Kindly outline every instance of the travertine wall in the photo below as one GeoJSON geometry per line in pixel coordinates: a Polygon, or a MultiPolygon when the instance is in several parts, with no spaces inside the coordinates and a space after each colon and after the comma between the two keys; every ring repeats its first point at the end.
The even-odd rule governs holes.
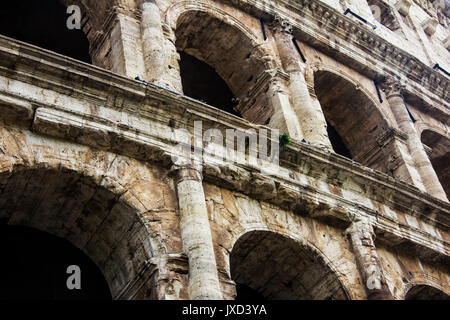
{"type": "Polygon", "coordinates": [[[31,226],[71,241],[93,259],[105,275],[114,299],[235,299],[236,284],[248,286],[265,297],[275,299],[395,299],[414,298],[443,297],[450,295],[450,248],[448,191],[446,157],[450,150],[448,77],[431,67],[437,63],[448,70],[449,55],[444,37],[448,35],[448,22],[441,13],[414,0],[406,18],[391,1],[387,2],[400,26],[393,31],[379,24],[374,30],[342,12],[348,8],[373,22],[369,5],[364,1],[191,1],[161,0],[151,1],[78,1],[86,13],[84,26],[95,68],[0,36],[0,217],[11,223],[31,226]],[[176,128],[193,132],[195,120],[203,122],[203,129],[247,131],[274,127],[294,140],[280,151],[280,171],[269,177],[247,163],[232,163],[216,157],[205,157],[201,163],[173,163],[177,152],[176,128]],[[239,102],[236,107],[241,119],[183,95],[178,51],[182,51],[210,65],[226,83],[239,102]],[[325,121],[333,125],[349,149],[353,159],[347,159],[333,152],[325,121]],[[421,22],[435,15],[439,20],[434,34],[421,22]],[[133,80],[137,76],[158,86],[133,80]],[[305,59],[300,58],[293,37],[305,59]],[[265,40],[261,20],[265,21],[265,40]]]}

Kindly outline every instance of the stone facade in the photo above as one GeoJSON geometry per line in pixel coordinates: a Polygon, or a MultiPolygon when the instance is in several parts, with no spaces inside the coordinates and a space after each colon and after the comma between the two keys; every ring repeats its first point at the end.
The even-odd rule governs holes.
{"type": "Polygon", "coordinates": [[[26,225],[62,237],[84,251],[103,272],[114,299],[236,299],[241,285],[268,299],[393,299],[450,298],[450,82],[445,70],[450,70],[447,10],[417,0],[379,1],[394,24],[376,20],[367,1],[343,0],[239,0],[63,0],[63,5],[78,4],[83,12],[82,28],[90,45],[91,65],[0,35],[0,217],[12,225],[26,225]],[[234,163],[212,155],[194,163],[173,161],[179,155],[177,128],[194,134],[194,121],[202,121],[202,130],[237,130],[243,132],[271,127],[289,135],[293,141],[280,149],[280,168],[276,174],[266,175],[248,163],[234,163]],[[236,116],[187,95],[180,52],[190,55],[213,68],[234,95],[236,116]],[[343,15],[347,8],[375,25],[375,29],[350,14],[343,15]],[[337,136],[349,154],[345,157],[338,150],[337,136]]]}

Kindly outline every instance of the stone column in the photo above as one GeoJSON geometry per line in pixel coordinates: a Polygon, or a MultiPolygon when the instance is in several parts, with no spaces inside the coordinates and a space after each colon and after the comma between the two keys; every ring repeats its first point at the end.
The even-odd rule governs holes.
{"type": "Polygon", "coordinates": [[[347,235],[349,236],[361,276],[362,277],[367,294],[368,300],[391,300],[393,297],[387,285],[376,250],[374,242],[375,234],[373,228],[367,220],[361,220],[352,223],[352,224],[346,231],[347,235]]]}
{"type": "Polygon", "coordinates": [[[302,132],[304,137],[308,142],[332,149],[330,141],[328,137],[326,121],[319,102],[313,103],[307,83],[305,79],[306,65],[300,59],[299,54],[296,49],[293,42],[292,29],[289,23],[277,17],[272,27],[275,40],[284,70],[289,74],[289,89],[291,96],[293,108],[298,117],[302,132]]]}
{"type": "Polygon", "coordinates": [[[401,84],[396,79],[389,77],[384,84],[384,90],[391,109],[400,130],[407,134],[407,146],[410,154],[421,177],[421,181],[427,192],[431,195],[444,201],[448,201],[446,194],[437,176],[427,155],[420,138],[412,121],[407,111],[405,102],[401,92],[402,88],[401,84]]]}
{"type": "Polygon", "coordinates": [[[110,14],[114,16],[105,19],[111,23],[105,28],[106,32],[97,39],[96,44],[100,46],[95,48],[92,56],[94,64],[111,70],[116,73],[133,79],[137,76],[143,76],[145,73],[145,68],[142,49],[140,42],[141,31],[140,30],[140,21],[131,16],[130,12],[115,10],[110,14]],[[111,52],[109,50],[108,45],[110,45],[111,52]],[[111,56],[108,57],[109,51],[111,56]],[[105,40],[109,37],[109,41],[105,40]],[[99,39],[104,38],[104,40],[99,39]]]}
{"type": "Polygon", "coordinates": [[[274,69],[269,71],[270,75],[268,95],[274,111],[269,123],[269,127],[279,129],[281,134],[284,133],[288,133],[291,138],[299,141],[303,139],[303,135],[299,121],[297,116],[293,109],[289,99],[289,93],[285,83],[281,70],[274,69]]]}
{"type": "Polygon", "coordinates": [[[172,31],[169,26],[163,24],[161,20],[160,12],[155,0],[150,0],[142,4],[142,11],[141,32],[144,60],[146,71],[145,80],[174,91],[182,93],[182,89],[179,62],[180,57],[176,50],[175,43],[175,38],[172,31]]]}
{"type": "Polygon", "coordinates": [[[170,26],[166,24],[162,25],[165,38],[165,48],[167,57],[167,61],[166,65],[167,69],[166,76],[167,74],[167,84],[171,90],[175,91],[179,93],[183,93],[182,81],[181,77],[180,62],[181,58],[176,48],[176,38],[174,32],[170,26]]]}
{"type": "Polygon", "coordinates": [[[166,69],[165,66],[166,62],[165,51],[165,41],[159,9],[154,0],[150,0],[142,4],[142,19],[141,23],[142,41],[144,56],[144,61],[146,68],[146,80],[159,85],[164,85],[163,77],[166,69]]]}
{"type": "Polygon", "coordinates": [[[212,241],[212,237],[204,193],[202,182],[202,176],[199,170],[189,167],[175,168],[176,179],[175,180],[179,206],[181,235],[184,253],[188,256],[189,266],[189,293],[190,299],[197,300],[221,300],[222,296],[215,257],[212,241]]]}

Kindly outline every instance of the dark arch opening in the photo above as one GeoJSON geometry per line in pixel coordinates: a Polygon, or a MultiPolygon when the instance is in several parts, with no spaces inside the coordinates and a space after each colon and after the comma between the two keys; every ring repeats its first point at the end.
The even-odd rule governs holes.
{"type": "Polygon", "coordinates": [[[39,169],[23,169],[14,170],[11,175],[1,177],[0,192],[0,219],[4,219],[8,225],[23,226],[42,231],[68,241],[72,245],[78,248],[92,260],[101,271],[108,284],[113,299],[119,299],[128,297],[123,290],[145,266],[147,261],[152,255],[151,249],[153,245],[147,229],[134,207],[120,196],[101,186],[90,177],[68,169],[55,170],[39,169]]]}
{"type": "Polygon", "coordinates": [[[450,296],[448,295],[444,292],[438,289],[431,286],[425,285],[419,285],[412,287],[408,292],[405,298],[405,300],[450,300],[450,296]]]}
{"type": "Polygon", "coordinates": [[[233,248],[230,258],[231,276],[236,283],[237,299],[242,300],[260,300],[264,299],[271,300],[338,300],[347,299],[347,294],[336,274],[321,256],[310,248],[302,245],[291,239],[275,233],[262,231],[256,231],[245,234],[238,240],[233,248]]]}
{"type": "Polygon", "coordinates": [[[69,16],[66,12],[66,7],[56,0],[33,0],[21,1],[17,1],[6,1],[2,2],[2,8],[0,11],[0,34],[50,50],[55,52],[87,63],[91,63],[91,58],[89,54],[89,43],[82,30],[69,30],[65,24],[69,16]]]}
{"type": "Polygon", "coordinates": [[[421,135],[422,143],[431,148],[432,151],[429,157],[433,167],[443,188],[447,196],[450,200],[450,139],[430,130],[424,130],[421,135]]]}
{"type": "Polygon", "coordinates": [[[181,73],[185,94],[204,101],[227,112],[240,116],[251,122],[258,124],[265,124],[273,114],[267,94],[263,93],[258,81],[266,68],[260,52],[256,50],[252,38],[235,24],[227,19],[220,19],[211,13],[195,10],[191,10],[183,13],[179,16],[175,33],[177,50],[181,53],[181,73]]]}
{"type": "Polygon", "coordinates": [[[262,301],[268,300],[265,297],[256,290],[252,289],[252,288],[245,285],[244,284],[236,283],[236,292],[237,294],[235,300],[238,301],[247,301],[251,300],[262,301]]]}
{"type": "Polygon", "coordinates": [[[335,152],[348,158],[350,158],[368,167],[385,173],[390,175],[387,158],[390,149],[380,145],[378,140],[384,136],[389,129],[389,125],[381,112],[373,100],[360,88],[353,82],[333,72],[324,70],[320,70],[314,73],[315,92],[319,100],[326,119],[328,124],[328,129],[329,137],[335,152]]]}
{"type": "Polygon", "coordinates": [[[212,67],[196,58],[184,52],[180,52],[181,59],[180,64],[181,75],[184,94],[195,99],[203,101],[210,105],[218,108],[237,116],[241,116],[239,112],[235,111],[234,108],[237,104],[237,100],[225,82],[212,67]]]}
{"type": "Polygon", "coordinates": [[[51,300],[111,300],[111,294],[107,283],[101,272],[94,262],[80,250],[65,240],[44,232],[35,229],[19,226],[10,226],[0,222],[0,250],[2,257],[2,262],[0,266],[0,300],[28,299],[51,300]],[[72,265],[80,266],[81,273],[81,290],[68,290],[66,283],[70,274],[66,274],[67,268],[72,265]]]}

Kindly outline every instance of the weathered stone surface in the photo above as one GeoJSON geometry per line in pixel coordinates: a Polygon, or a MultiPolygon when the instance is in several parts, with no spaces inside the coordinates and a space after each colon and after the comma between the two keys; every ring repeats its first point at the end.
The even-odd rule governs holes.
{"type": "MultiPolygon", "coordinates": [[[[448,28],[440,10],[423,4],[427,1],[402,1],[385,3],[399,20],[396,32],[383,27],[373,30],[343,12],[347,7],[372,21],[367,1],[308,0],[298,1],[246,1],[110,0],[106,1],[76,1],[84,12],[83,29],[89,42],[94,67],[0,35],[0,219],[14,225],[25,225],[63,237],[84,251],[101,268],[114,299],[234,299],[247,289],[258,297],[277,299],[394,299],[449,298],[450,292],[450,205],[448,201],[450,140],[449,81],[443,72],[431,68],[436,63],[449,71],[448,28]],[[280,169],[269,176],[247,161],[238,163],[210,154],[194,165],[181,157],[177,129],[194,134],[194,121],[202,121],[202,133],[215,129],[225,137],[226,130],[255,131],[272,127],[290,135],[292,141],[280,149],[280,169]],[[203,102],[202,96],[185,97],[179,51],[209,65],[233,95],[233,109],[239,117],[203,102]],[[185,165],[174,166],[175,156],[185,165]],[[422,25],[426,18],[438,23],[422,25]],[[297,38],[299,53],[291,37],[297,38]],[[134,81],[137,76],[149,82],[134,81]]],[[[213,81],[205,80],[207,90],[214,90],[213,81]]]]}

